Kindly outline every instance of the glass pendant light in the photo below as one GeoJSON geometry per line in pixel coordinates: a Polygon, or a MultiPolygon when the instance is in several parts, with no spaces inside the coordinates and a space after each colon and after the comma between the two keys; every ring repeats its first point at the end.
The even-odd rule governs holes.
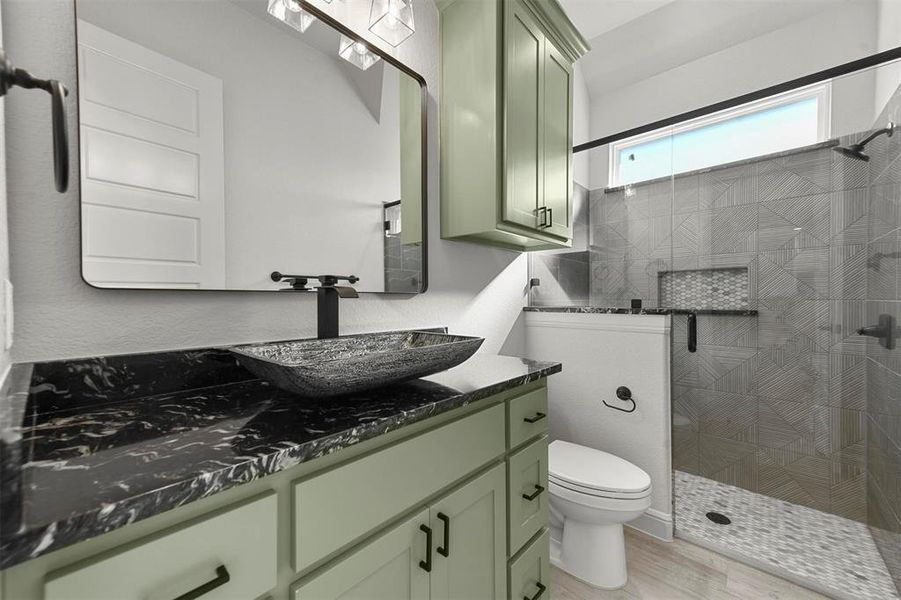
{"type": "Polygon", "coordinates": [[[302,8],[298,0],[269,0],[268,9],[269,14],[280,20],[303,34],[317,18],[302,8]]]}
{"type": "Polygon", "coordinates": [[[412,4],[412,0],[372,0],[368,30],[395,48],[415,32],[412,4]]]}
{"type": "Polygon", "coordinates": [[[367,69],[380,60],[379,56],[370,51],[365,43],[356,41],[342,34],[339,46],[339,56],[363,70],[367,69]]]}

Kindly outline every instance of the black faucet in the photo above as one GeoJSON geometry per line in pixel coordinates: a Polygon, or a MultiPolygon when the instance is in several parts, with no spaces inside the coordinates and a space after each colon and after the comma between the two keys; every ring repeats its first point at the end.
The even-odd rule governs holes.
{"type": "Polygon", "coordinates": [[[291,286],[290,291],[313,291],[305,286],[310,279],[319,279],[320,285],[314,288],[317,293],[317,338],[322,339],[339,337],[339,298],[357,298],[359,293],[351,286],[338,286],[338,282],[343,280],[353,284],[359,281],[358,277],[353,275],[347,276],[325,275],[314,276],[302,275],[286,275],[274,270],[270,276],[273,281],[287,281],[291,286]]]}

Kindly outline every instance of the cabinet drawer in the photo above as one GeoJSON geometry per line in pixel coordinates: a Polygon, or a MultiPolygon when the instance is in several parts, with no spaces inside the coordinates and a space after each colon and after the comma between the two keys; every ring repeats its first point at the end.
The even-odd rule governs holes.
{"type": "Polygon", "coordinates": [[[548,599],[551,575],[551,568],[549,558],[549,532],[546,528],[543,533],[535,539],[520,556],[510,563],[509,570],[509,596],[511,600],[519,600],[523,598],[533,598],[540,592],[539,598],[548,599]]]}
{"type": "Polygon", "coordinates": [[[236,598],[256,598],[276,586],[277,570],[277,507],[275,495],[270,495],[151,540],[140,542],[110,556],[48,575],[44,590],[44,600],[171,600],[207,584],[208,591],[198,598],[204,600],[232,600],[236,598]]]}
{"type": "Polygon", "coordinates": [[[547,389],[543,387],[508,401],[509,448],[514,448],[532,438],[546,433],[548,428],[547,415],[547,389]]]}
{"type": "Polygon", "coordinates": [[[346,465],[295,484],[294,492],[294,567],[298,572],[326,557],[490,461],[504,453],[504,405],[498,405],[354,461],[346,465]]]}
{"type": "Polygon", "coordinates": [[[546,435],[512,455],[508,458],[508,488],[509,552],[511,556],[516,553],[523,544],[548,524],[549,504],[549,493],[547,489],[547,453],[548,443],[546,435]]]}

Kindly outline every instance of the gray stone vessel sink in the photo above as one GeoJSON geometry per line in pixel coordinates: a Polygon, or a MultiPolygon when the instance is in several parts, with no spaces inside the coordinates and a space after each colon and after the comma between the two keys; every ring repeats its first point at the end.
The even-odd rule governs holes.
{"type": "Polygon", "coordinates": [[[366,390],[421,377],[452,368],[470,358],[483,342],[483,338],[425,332],[408,331],[400,332],[364,334],[327,339],[317,339],[244,345],[231,348],[241,365],[259,377],[284,390],[306,397],[327,397],[366,390]]]}

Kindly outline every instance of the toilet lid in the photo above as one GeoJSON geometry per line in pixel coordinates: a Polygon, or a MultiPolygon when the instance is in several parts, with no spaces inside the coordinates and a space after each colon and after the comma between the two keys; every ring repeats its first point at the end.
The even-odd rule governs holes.
{"type": "Polygon", "coordinates": [[[651,487],[650,476],[639,467],[617,456],[598,450],[558,440],[551,443],[548,450],[549,478],[590,490],[596,490],[600,492],[631,493],[643,492],[651,487]]]}

